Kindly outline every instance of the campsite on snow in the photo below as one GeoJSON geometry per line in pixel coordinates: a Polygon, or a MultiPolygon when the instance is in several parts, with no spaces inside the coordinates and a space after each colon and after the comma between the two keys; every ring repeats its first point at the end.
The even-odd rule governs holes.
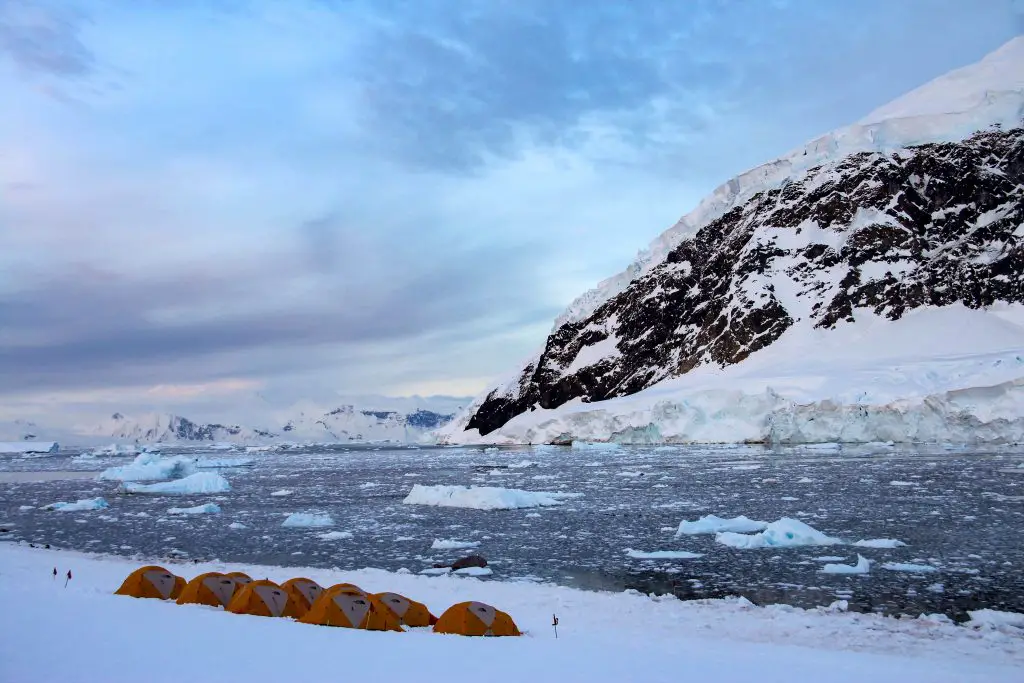
{"type": "Polygon", "coordinates": [[[1024,643],[1024,35],[1005,34],[1021,12],[909,2],[879,12],[840,3],[715,6],[703,3],[439,3],[294,3],[245,2],[235,9],[0,3],[0,88],[15,93],[0,138],[0,681],[287,681],[484,678],[489,681],[1022,681],[1024,643]],[[685,215],[653,240],[637,226],[663,215],[665,194],[685,215]],[[856,77],[819,42],[822,34],[862,61],[856,77]],[[627,267],[598,281],[592,270],[637,254],[627,267]],[[959,33],[956,49],[934,42],[940,25],[959,33]]]}

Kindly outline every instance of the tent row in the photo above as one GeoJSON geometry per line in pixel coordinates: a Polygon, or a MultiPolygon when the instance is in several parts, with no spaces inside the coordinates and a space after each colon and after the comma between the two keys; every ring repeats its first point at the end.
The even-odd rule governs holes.
{"type": "Polygon", "coordinates": [[[198,604],[224,608],[228,612],[258,616],[291,618],[306,624],[387,631],[404,631],[403,627],[433,627],[434,632],[475,636],[517,636],[521,633],[508,614],[482,602],[463,602],[452,606],[436,618],[424,604],[394,592],[370,593],[353,584],[343,583],[324,588],[311,579],[300,577],[278,584],[269,580],[255,580],[241,572],[221,573],[208,571],[188,581],[159,566],[144,566],[132,572],[114,594],[134,597],[174,600],[179,604],[198,604]]]}

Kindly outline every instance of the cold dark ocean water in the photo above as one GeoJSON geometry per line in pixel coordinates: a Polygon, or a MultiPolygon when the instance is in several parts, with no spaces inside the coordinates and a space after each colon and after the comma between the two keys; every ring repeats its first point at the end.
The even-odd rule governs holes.
{"type": "Polygon", "coordinates": [[[201,458],[253,458],[251,465],[219,470],[232,484],[230,493],[160,497],[119,493],[117,483],[59,473],[97,471],[132,460],[128,455],[75,461],[76,452],[42,456],[0,456],[0,534],[0,540],[167,561],[211,560],[291,566],[422,570],[474,551],[486,557],[495,573],[488,580],[543,581],[601,590],[633,589],[696,598],[742,595],[755,602],[814,606],[845,598],[853,609],[897,614],[942,613],[961,619],[967,610],[985,607],[1024,613],[1024,449],[897,448],[881,445],[850,448],[668,447],[413,448],[386,446],[305,447],[283,451],[247,453],[243,450],[164,449],[165,455],[182,453],[201,458]],[[892,537],[909,545],[892,549],[859,548],[846,545],[737,550],[716,543],[713,536],[673,537],[680,521],[711,514],[773,521],[783,516],[796,518],[845,541],[892,537]],[[552,508],[491,511],[407,505],[401,502],[414,484],[484,485],[540,491],[578,492],[584,495],[552,508]],[[820,574],[828,555],[852,565],[858,553],[876,562],[866,577],[820,574]],[[109,509],[77,513],[45,512],[39,506],[97,496],[107,498],[109,509]],[[285,528],[281,522],[292,512],[328,512],[336,522],[332,528],[285,528]],[[689,560],[638,560],[625,554],[628,550],[684,550],[705,554],[689,560]],[[177,516],[166,510],[210,503],[220,504],[221,514],[177,516]],[[472,551],[431,550],[434,538],[480,542],[472,551]],[[927,564],[938,570],[927,574],[886,570],[883,562],[927,564]],[[322,540],[326,531],[350,531],[352,539],[322,540]],[[19,481],[40,477],[29,472],[50,472],[50,481],[19,481]]]}

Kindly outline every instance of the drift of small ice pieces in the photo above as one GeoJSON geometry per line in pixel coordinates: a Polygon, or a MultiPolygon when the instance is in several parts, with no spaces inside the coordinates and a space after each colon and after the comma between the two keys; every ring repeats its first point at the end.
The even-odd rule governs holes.
{"type": "Polygon", "coordinates": [[[872,539],[860,540],[853,543],[854,546],[870,548],[894,548],[907,546],[907,544],[901,541],[894,539],[880,538],[882,539],[872,539]]]}
{"type": "Polygon", "coordinates": [[[675,551],[667,550],[646,552],[627,548],[625,551],[628,556],[635,559],[648,559],[652,560],[665,559],[694,559],[703,557],[703,554],[684,551],[675,551]]]}

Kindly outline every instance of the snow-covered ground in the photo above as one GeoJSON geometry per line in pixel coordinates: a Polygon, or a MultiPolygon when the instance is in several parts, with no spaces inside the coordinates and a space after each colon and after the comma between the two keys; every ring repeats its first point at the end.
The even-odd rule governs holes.
{"type": "Polygon", "coordinates": [[[168,682],[261,682],[337,679],[339,659],[330,653],[359,652],[343,659],[346,680],[379,680],[385,660],[387,677],[426,681],[443,680],[467,671],[485,673],[487,681],[674,681],[685,680],[773,683],[822,679],[835,683],[928,681],[932,683],[1019,682],[1024,660],[1023,616],[980,611],[977,622],[957,627],[940,618],[904,620],[841,612],[841,607],[807,611],[783,607],[760,608],[742,600],[684,602],[634,593],[601,593],[525,583],[486,582],[453,576],[427,577],[368,569],[343,573],[316,569],[206,564],[167,565],[168,570],[190,577],[206,571],[242,570],[255,577],[279,580],[305,575],[326,585],[347,581],[372,591],[392,590],[424,602],[436,615],[456,602],[475,598],[510,613],[525,634],[522,638],[485,639],[438,635],[424,629],[403,633],[369,632],[298,624],[290,620],[234,615],[215,608],[112,595],[124,577],[141,563],[2,544],[0,594],[0,679],[24,683],[90,680],[168,682]],[[551,625],[552,613],[559,617],[557,640],[551,625]],[[64,589],[64,574],[70,569],[74,577],[64,589]],[[224,642],[237,644],[225,652],[224,642]]]}
{"type": "Polygon", "coordinates": [[[589,404],[576,400],[552,410],[538,408],[520,415],[486,436],[465,428],[466,413],[436,433],[443,443],[547,443],[571,440],[631,443],[689,442],[741,442],[810,443],[821,442],[895,442],[1024,443],[1024,306],[1003,304],[983,311],[959,306],[915,309],[896,322],[881,318],[868,311],[857,311],[855,324],[840,323],[835,330],[819,330],[798,322],[773,344],[726,368],[703,366],[683,376],[664,381],[634,395],[589,404]]]}

